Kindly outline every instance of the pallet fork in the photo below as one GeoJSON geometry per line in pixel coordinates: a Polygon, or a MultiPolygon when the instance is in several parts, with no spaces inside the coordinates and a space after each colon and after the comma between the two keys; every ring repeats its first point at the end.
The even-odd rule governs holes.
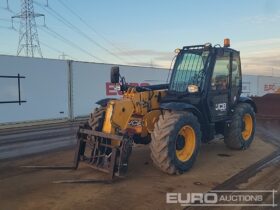
{"type": "Polygon", "coordinates": [[[106,134],[98,131],[94,131],[84,126],[80,126],[77,133],[77,142],[73,164],[74,165],[64,166],[55,165],[51,166],[21,166],[25,168],[40,169],[65,170],[74,170],[78,169],[80,162],[82,162],[97,170],[104,172],[108,174],[108,179],[99,180],[95,179],[77,180],[68,180],[54,181],[54,183],[112,183],[115,177],[121,177],[125,175],[127,168],[128,161],[126,148],[131,148],[132,140],[123,136],[116,135],[110,134],[106,134]],[[114,146],[106,143],[112,139],[120,141],[120,146],[114,146]]]}

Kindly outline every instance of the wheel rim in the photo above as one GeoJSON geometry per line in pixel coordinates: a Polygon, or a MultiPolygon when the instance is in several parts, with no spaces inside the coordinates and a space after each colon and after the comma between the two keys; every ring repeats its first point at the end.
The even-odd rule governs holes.
{"type": "Polygon", "coordinates": [[[183,127],[180,130],[176,140],[176,156],[179,160],[183,162],[189,160],[194,152],[195,148],[195,144],[196,140],[195,132],[193,128],[187,125],[183,127]]]}
{"type": "Polygon", "coordinates": [[[251,136],[253,128],[253,120],[250,114],[246,114],[243,116],[244,130],[242,132],[242,136],[245,141],[247,141],[251,136]]]}

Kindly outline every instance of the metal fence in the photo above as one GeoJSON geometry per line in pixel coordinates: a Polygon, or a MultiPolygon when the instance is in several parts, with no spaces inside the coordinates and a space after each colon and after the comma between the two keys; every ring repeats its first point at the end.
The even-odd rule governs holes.
{"type": "MultiPolygon", "coordinates": [[[[110,68],[114,65],[110,64],[103,64],[50,59],[33,58],[12,56],[0,56],[0,75],[7,76],[12,76],[12,78],[0,78],[0,101],[5,102],[18,102],[16,103],[0,103],[0,125],[4,125],[24,122],[52,120],[72,120],[89,114],[95,106],[96,101],[106,97],[115,98],[120,97],[121,93],[115,90],[113,85],[109,83],[110,77],[110,68]]],[[[168,70],[155,68],[128,66],[124,66],[120,65],[120,73],[125,76],[127,81],[136,85],[156,84],[165,83],[168,75],[168,70]]],[[[243,95],[252,95],[261,96],[270,93],[280,91],[280,77],[243,75],[243,95]]]]}
{"type": "MultiPolygon", "coordinates": [[[[114,65],[61,60],[8,56],[0,56],[0,65],[1,63],[0,75],[24,75],[25,79],[22,78],[19,85],[16,78],[8,80],[4,80],[0,78],[0,101],[7,102],[15,101],[27,102],[20,105],[17,103],[4,103],[0,104],[0,125],[4,125],[24,122],[51,120],[72,120],[89,114],[95,106],[95,101],[108,97],[120,97],[119,93],[115,90],[110,82],[110,68],[114,65]]],[[[137,84],[156,84],[165,82],[167,77],[168,71],[163,69],[129,66],[120,66],[121,74],[125,75],[128,81],[137,84]]]]}

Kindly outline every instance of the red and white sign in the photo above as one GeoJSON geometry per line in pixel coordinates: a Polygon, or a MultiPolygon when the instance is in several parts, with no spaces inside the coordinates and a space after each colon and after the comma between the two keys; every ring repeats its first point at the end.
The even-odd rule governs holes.
{"type": "MultiPolygon", "coordinates": [[[[106,82],[106,96],[110,96],[123,95],[122,91],[118,90],[116,90],[115,85],[109,82],[106,82]]],[[[146,86],[151,84],[148,83],[128,83],[128,85],[135,86],[146,86]]]]}

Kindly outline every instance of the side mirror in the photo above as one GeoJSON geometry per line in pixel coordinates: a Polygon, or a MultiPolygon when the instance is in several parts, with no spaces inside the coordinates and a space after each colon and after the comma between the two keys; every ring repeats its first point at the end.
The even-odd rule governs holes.
{"type": "Polygon", "coordinates": [[[119,79],[120,75],[119,70],[119,66],[113,66],[111,69],[111,83],[115,83],[113,84],[119,83],[119,79]]]}

